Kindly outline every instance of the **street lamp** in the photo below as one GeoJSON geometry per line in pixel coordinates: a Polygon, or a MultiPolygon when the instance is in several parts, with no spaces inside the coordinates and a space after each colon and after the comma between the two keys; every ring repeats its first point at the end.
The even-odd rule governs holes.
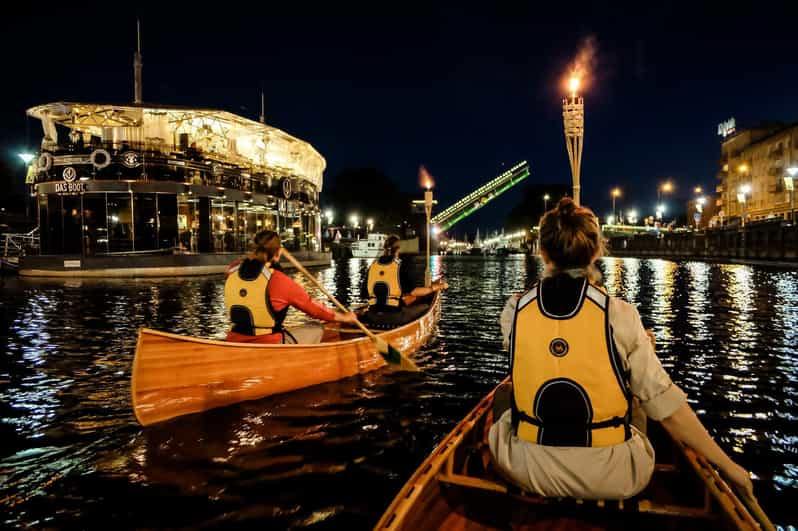
{"type": "Polygon", "coordinates": [[[350,222],[354,228],[358,228],[359,226],[359,219],[357,215],[355,214],[354,214],[350,216],[350,222]]]}
{"type": "Polygon", "coordinates": [[[374,222],[372,218],[368,218],[366,221],[367,227],[368,232],[372,231],[374,222]]]}
{"type": "Polygon", "coordinates": [[[324,214],[325,217],[328,225],[331,225],[334,217],[333,212],[331,209],[327,209],[324,214]]]}
{"type": "Polygon", "coordinates": [[[621,196],[621,192],[620,188],[616,187],[611,191],[612,203],[612,215],[614,219],[616,215],[616,198],[620,197],[621,196]]]}
{"type": "Polygon", "coordinates": [[[784,177],[785,187],[790,193],[790,209],[791,213],[790,218],[792,224],[795,225],[795,185],[796,175],[798,175],[798,167],[794,166],[786,168],[788,175],[784,177]]]}
{"type": "Polygon", "coordinates": [[[584,102],[582,97],[578,95],[580,83],[580,77],[575,71],[569,79],[568,86],[570,95],[563,98],[563,119],[567,150],[573,183],[573,200],[578,206],[580,202],[580,178],[584,130],[584,102]]]}
{"type": "Polygon", "coordinates": [[[747,211],[747,197],[751,190],[751,186],[748,184],[740,185],[739,192],[737,195],[737,200],[742,206],[742,227],[745,227],[746,223],[747,211]]]}
{"type": "Polygon", "coordinates": [[[547,204],[550,199],[550,195],[548,193],[543,196],[544,204],[544,213],[548,210],[547,208],[547,204]]]}
{"type": "Polygon", "coordinates": [[[656,218],[657,220],[661,220],[666,209],[664,204],[658,204],[656,208],[656,218]]]}
{"type": "Polygon", "coordinates": [[[34,184],[33,183],[33,170],[30,166],[31,161],[34,159],[34,155],[28,152],[20,152],[17,156],[22,160],[26,167],[25,186],[26,191],[25,198],[25,202],[26,218],[30,218],[31,202],[32,193],[34,184]]]}
{"type": "Polygon", "coordinates": [[[658,202],[661,201],[662,192],[664,192],[669,193],[673,191],[673,185],[671,181],[667,181],[659,185],[659,186],[657,190],[657,198],[658,202]]]}
{"type": "Polygon", "coordinates": [[[636,224],[638,219],[638,214],[636,210],[632,209],[627,212],[627,219],[630,224],[636,224]]]}
{"type": "Polygon", "coordinates": [[[698,228],[699,222],[703,215],[703,208],[706,203],[706,198],[703,196],[701,196],[696,199],[695,206],[698,213],[698,217],[696,217],[695,221],[696,227],[696,231],[698,228]]]}

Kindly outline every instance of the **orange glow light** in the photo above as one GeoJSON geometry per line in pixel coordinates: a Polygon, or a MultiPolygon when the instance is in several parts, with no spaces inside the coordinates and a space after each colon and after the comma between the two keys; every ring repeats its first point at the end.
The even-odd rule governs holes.
{"type": "Polygon", "coordinates": [[[428,190],[432,189],[435,183],[434,180],[425,167],[422,164],[419,168],[419,181],[421,186],[428,190]]]}
{"type": "Polygon", "coordinates": [[[573,97],[574,96],[575,96],[577,91],[578,91],[580,84],[580,80],[578,76],[572,75],[569,80],[569,89],[573,97]]]}

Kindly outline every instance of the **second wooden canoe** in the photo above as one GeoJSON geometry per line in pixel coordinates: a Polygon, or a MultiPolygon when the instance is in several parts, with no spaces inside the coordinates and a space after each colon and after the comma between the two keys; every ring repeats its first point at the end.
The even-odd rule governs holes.
{"type": "MultiPolygon", "coordinates": [[[[362,336],[344,340],[307,345],[259,344],[235,343],[184,336],[143,328],[139,332],[131,379],[132,404],[137,419],[144,426],[180,416],[345,378],[375,370],[387,365],[369,338],[362,336]]],[[[377,335],[407,355],[412,354],[428,341],[440,316],[440,297],[435,296],[427,312],[413,322],[377,335]]]]}

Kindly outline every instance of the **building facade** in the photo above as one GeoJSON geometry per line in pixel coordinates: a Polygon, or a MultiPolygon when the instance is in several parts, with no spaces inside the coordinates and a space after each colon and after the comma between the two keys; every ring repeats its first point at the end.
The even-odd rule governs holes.
{"type": "Polygon", "coordinates": [[[798,124],[787,125],[775,123],[740,131],[728,137],[723,141],[721,149],[720,170],[717,176],[720,182],[717,186],[718,197],[716,201],[718,224],[739,223],[744,213],[747,221],[753,221],[776,218],[789,219],[791,210],[791,194],[785,182],[788,167],[798,166],[798,124]]]}
{"type": "Polygon", "coordinates": [[[31,179],[37,200],[42,254],[91,256],[138,253],[199,253],[242,252],[258,229],[275,229],[288,249],[318,251],[321,243],[319,200],[326,160],[309,144],[273,127],[222,111],[137,104],[123,106],[79,103],[52,103],[28,109],[28,115],[41,120],[44,133],[41,152],[33,164],[31,179]]]}

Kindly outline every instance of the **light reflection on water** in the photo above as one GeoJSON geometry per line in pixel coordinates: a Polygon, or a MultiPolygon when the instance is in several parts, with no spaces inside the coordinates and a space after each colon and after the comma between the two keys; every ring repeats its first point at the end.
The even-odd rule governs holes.
{"type": "MultiPolygon", "coordinates": [[[[543,269],[539,261],[521,258],[487,259],[432,257],[432,276],[444,273],[450,282],[438,333],[417,356],[424,373],[391,375],[380,372],[180,419],[143,430],[136,425],[130,410],[129,370],[137,329],[144,326],[204,337],[223,337],[226,330],[221,277],[150,280],[6,281],[2,288],[2,335],[5,348],[0,363],[0,441],[0,497],[5,525],[87,527],[123,517],[129,527],[180,527],[254,525],[278,528],[325,524],[341,527],[370,528],[402,483],[441,437],[507,372],[507,356],[501,351],[498,317],[507,296],[530,285],[543,269]],[[131,498],[144,509],[130,511],[131,498]]],[[[638,306],[644,324],[656,331],[660,358],[723,446],[757,474],[757,495],[779,523],[796,522],[790,502],[798,492],[798,393],[798,272],[694,262],[605,258],[600,263],[608,290],[638,306]]],[[[362,303],[361,286],[368,260],[352,258],[315,272],[322,283],[346,305],[362,303]]],[[[424,263],[415,261],[417,280],[423,280],[424,263]]],[[[292,277],[313,293],[316,289],[295,273],[292,277]]],[[[289,324],[305,321],[291,311],[289,324]]]]}

